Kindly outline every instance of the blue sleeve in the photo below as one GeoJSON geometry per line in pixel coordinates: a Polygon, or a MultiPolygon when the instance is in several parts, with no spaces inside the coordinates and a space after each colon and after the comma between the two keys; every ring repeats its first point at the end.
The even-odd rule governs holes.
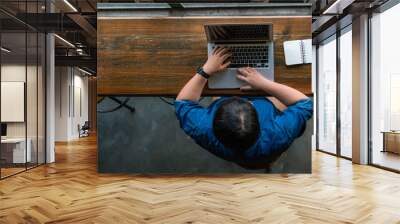
{"type": "Polygon", "coordinates": [[[201,131],[202,130],[199,130],[203,120],[207,117],[207,112],[208,110],[200,105],[196,102],[185,100],[176,100],[174,103],[177,118],[179,121],[181,127],[187,135],[191,136],[193,139],[197,140],[197,137],[201,131]]]}
{"type": "Polygon", "coordinates": [[[312,100],[308,98],[308,99],[301,100],[290,106],[279,115],[276,118],[275,123],[283,133],[287,137],[291,140],[293,140],[298,137],[302,135],[305,129],[307,120],[311,118],[313,114],[313,104],[312,100]]]}

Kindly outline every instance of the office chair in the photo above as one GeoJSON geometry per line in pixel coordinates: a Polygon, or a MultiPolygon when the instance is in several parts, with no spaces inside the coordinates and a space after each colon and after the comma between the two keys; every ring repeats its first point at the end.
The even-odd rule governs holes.
{"type": "Polygon", "coordinates": [[[78,128],[79,138],[83,137],[87,137],[89,134],[90,127],[89,122],[90,121],[85,121],[85,122],[81,128],[79,124],[78,123],[78,128]]]}

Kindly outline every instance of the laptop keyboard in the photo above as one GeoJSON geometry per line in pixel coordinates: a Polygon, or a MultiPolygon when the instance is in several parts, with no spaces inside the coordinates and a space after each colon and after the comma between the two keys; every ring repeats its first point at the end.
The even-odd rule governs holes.
{"type": "Polygon", "coordinates": [[[252,44],[252,45],[234,45],[224,46],[228,48],[229,48],[232,54],[231,59],[231,63],[229,67],[231,68],[248,67],[256,67],[254,68],[268,67],[269,57],[268,59],[268,54],[269,50],[267,45],[257,45],[252,44]]]}

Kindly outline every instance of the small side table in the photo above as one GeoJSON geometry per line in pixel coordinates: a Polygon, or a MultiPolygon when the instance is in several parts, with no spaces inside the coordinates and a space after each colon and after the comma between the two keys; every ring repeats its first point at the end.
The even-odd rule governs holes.
{"type": "Polygon", "coordinates": [[[389,152],[393,153],[400,154],[400,131],[384,131],[380,132],[383,133],[383,148],[382,152],[389,152]]]}

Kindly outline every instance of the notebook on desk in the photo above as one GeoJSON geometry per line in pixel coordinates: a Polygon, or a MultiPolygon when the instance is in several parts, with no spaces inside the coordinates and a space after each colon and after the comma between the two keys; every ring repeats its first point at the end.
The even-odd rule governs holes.
{"type": "Polygon", "coordinates": [[[288,65],[305,64],[312,63],[312,43],[311,39],[303,39],[305,40],[300,40],[286,41],[283,43],[284,47],[285,61],[287,66],[288,65]]]}

